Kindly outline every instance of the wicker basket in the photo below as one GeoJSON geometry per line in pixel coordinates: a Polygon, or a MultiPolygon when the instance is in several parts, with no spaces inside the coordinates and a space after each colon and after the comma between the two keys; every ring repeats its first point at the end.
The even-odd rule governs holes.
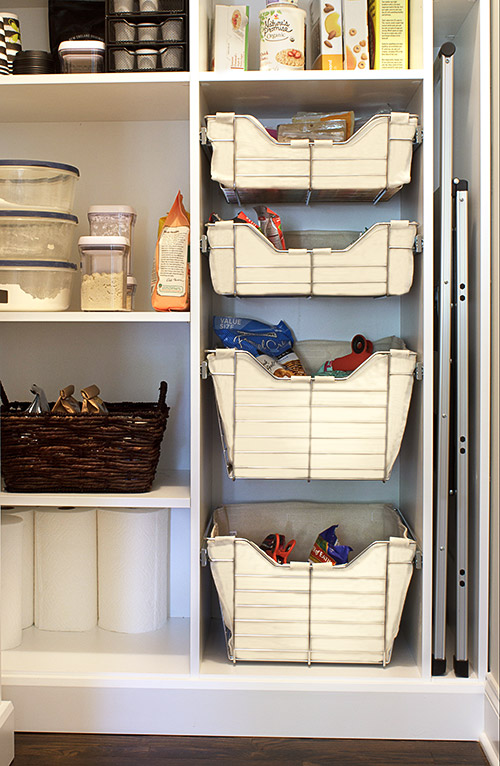
{"type": "Polygon", "coordinates": [[[10,402],[1,387],[1,471],[7,492],[97,492],[136,493],[149,491],[153,483],[169,409],[166,405],[167,383],[161,382],[158,403],[123,403],[107,404],[109,415],[61,415],[57,414],[29,415],[23,414],[29,403],[10,402]]]}

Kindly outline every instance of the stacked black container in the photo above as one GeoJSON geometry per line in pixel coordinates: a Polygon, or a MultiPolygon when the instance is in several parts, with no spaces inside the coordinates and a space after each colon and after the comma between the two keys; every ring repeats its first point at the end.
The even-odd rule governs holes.
{"type": "Polygon", "coordinates": [[[188,67],[188,18],[186,6],[188,0],[106,0],[106,68],[108,72],[153,71],[186,71],[188,67]]]}

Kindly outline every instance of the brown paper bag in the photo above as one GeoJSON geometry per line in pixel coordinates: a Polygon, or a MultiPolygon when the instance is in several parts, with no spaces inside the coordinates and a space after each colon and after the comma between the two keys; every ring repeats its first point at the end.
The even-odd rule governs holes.
{"type": "Polygon", "coordinates": [[[107,414],[108,412],[107,407],[99,396],[100,390],[95,384],[87,387],[81,390],[82,400],[82,408],[81,410],[82,414],[107,414]]]}
{"type": "Polygon", "coordinates": [[[52,413],[67,414],[75,414],[80,412],[80,406],[77,400],[72,395],[74,392],[74,385],[70,385],[60,390],[60,394],[51,411],[52,413]]]}

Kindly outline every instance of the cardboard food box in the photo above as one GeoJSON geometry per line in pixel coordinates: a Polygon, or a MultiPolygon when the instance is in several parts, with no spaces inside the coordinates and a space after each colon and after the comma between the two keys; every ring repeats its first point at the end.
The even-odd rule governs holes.
{"type": "Polygon", "coordinates": [[[216,5],[212,34],[212,71],[247,70],[248,66],[248,25],[249,7],[245,5],[216,5]]]}
{"type": "Polygon", "coordinates": [[[408,69],[409,28],[408,13],[408,0],[369,0],[370,50],[372,69],[408,69]]]}
{"type": "Polygon", "coordinates": [[[342,16],[342,0],[332,0],[328,3],[323,0],[312,0],[310,8],[311,28],[312,68],[318,70],[343,70],[342,16]]]}
{"type": "Polygon", "coordinates": [[[368,22],[368,0],[343,0],[343,33],[344,55],[344,69],[351,70],[366,70],[370,68],[369,51],[368,22]]]}

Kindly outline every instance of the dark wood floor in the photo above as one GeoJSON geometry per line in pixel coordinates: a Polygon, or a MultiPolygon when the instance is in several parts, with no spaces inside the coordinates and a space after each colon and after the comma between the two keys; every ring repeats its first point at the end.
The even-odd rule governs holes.
{"type": "Polygon", "coordinates": [[[143,763],[152,766],[212,766],[316,766],[435,766],[487,766],[487,761],[476,742],[343,740],[204,737],[47,734],[17,733],[16,738],[16,755],[13,766],[136,766],[143,763]]]}

